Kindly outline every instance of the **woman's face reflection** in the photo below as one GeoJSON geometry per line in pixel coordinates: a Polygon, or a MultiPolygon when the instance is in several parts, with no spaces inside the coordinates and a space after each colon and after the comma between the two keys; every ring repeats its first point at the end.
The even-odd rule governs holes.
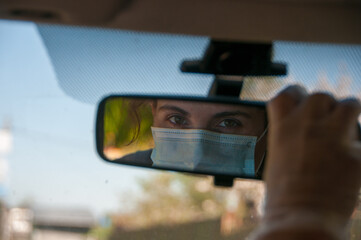
{"type": "Polygon", "coordinates": [[[172,100],[157,100],[152,103],[153,121],[153,127],[183,129],[201,129],[221,133],[254,136],[260,136],[264,130],[266,122],[264,110],[256,107],[242,106],[238,105],[226,104],[208,103],[172,100]]]}

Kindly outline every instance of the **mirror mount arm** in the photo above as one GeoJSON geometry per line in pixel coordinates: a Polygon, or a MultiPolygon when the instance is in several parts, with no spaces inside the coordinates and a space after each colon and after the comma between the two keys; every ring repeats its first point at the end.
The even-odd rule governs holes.
{"type": "Polygon", "coordinates": [[[234,178],[233,177],[225,176],[216,175],[215,177],[214,175],[214,185],[220,187],[233,187],[234,178]]]}
{"type": "Polygon", "coordinates": [[[229,78],[231,77],[221,76],[216,76],[208,93],[209,98],[210,97],[217,97],[215,96],[224,97],[239,98],[240,95],[243,87],[243,78],[241,77],[236,77],[233,79],[229,78]]]}

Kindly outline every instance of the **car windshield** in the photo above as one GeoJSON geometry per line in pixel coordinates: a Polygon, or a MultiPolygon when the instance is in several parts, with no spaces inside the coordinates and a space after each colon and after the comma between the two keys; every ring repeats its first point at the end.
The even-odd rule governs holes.
{"type": "MultiPolygon", "coordinates": [[[[142,94],[206,96],[214,78],[210,75],[183,73],[179,70],[181,60],[201,57],[211,39],[204,37],[133,32],[107,29],[49,25],[10,21],[0,21],[0,196],[2,220],[0,231],[1,239],[15,239],[20,236],[31,236],[35,239],[138,239],[146,237],[161,239],[186,239],[196,236],[200,239],[242,239],[257,226],[263,210],[264,187],[262,181],[236,180],[233,188],[213,187],[212,177],[200,176],[111,164],[105,162],[97,155],[95,147],[95,120],[97,105],[102,97],[112,94],[142,94]]],[[[288,75],[284,77],[246,78],[241,99],[267,101],[285,86],[296,83],[304,86],[311,91],[319,90],[333,92],[337,97],[356,96],[361,99],[361,46],[287,42],[275,41],[273,61],[288,63],[288,75]]],[[[361,206],[353,213],[350,239],[361,239],[361,206]]]]}

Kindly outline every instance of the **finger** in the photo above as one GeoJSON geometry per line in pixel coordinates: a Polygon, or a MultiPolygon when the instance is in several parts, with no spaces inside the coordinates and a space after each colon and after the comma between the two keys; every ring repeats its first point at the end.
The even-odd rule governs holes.
{"type": "MultiPolygon", "coordinates": [[[[354,160],[355,159],[359,165],[361,171],[361,142],[353,142],[350,147],[350,151],[349,152],[351,156],[352,156],[354,160]]],[[[361,175],[360,176],[361,178],[361,175]]],[[[361,195],[361,192],[360,193],[361,195]]]]}
{"type": "MultiPolygon", "coordinates": [[[[361,104],[357,99],[353,98],[349,98],[341,101],[337,104],[333,112],[332,121],[333,119],[334,123],[338,125],[343,132],[348,133],[355,133],[356,127],[355,129],[355,127],[358,121],[358,118],[361,112],[361,104]]],[[[351,135],[355,136],[355,134],[351,135]]]]}
{"type": "Polygon", "coordinates": [[[281,92],[272,100],[267,104],[267,106],[270,122],[277,122],[283,118],[285,116],[289,114],[289,112],[302,102],[307,96],[307,92],[306,89],[298,85],[294,85],[288,87],[281,92]]]}
{"type": "Polygon", "coordinates": [[[305,118],[311,120],[324,117],[324,116],[328,116],[331,111],[335,108],[336,104],[337,103],[335,99],[332,95],[325,93],[315,93],[310,96],[306,99],[302,105],[303,110],[304,108],[305,114],[305,118]]]}

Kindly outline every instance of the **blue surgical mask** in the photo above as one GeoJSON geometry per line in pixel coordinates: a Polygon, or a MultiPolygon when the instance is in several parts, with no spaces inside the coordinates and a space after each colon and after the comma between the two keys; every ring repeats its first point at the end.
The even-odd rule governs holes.
{"type": "Polygon", "coordinates": [[[234,175],[251,176],[255,176],[254,156],[257,136],[246,136],[230,134],[223,134],[205,130],[193,129],[178,129],[160,128],[152,127],[152,132],[155,144],[155,147],[152,152],[151,157],[154,166],[189,171],[209,172],[213,173],[234,175]]]}

